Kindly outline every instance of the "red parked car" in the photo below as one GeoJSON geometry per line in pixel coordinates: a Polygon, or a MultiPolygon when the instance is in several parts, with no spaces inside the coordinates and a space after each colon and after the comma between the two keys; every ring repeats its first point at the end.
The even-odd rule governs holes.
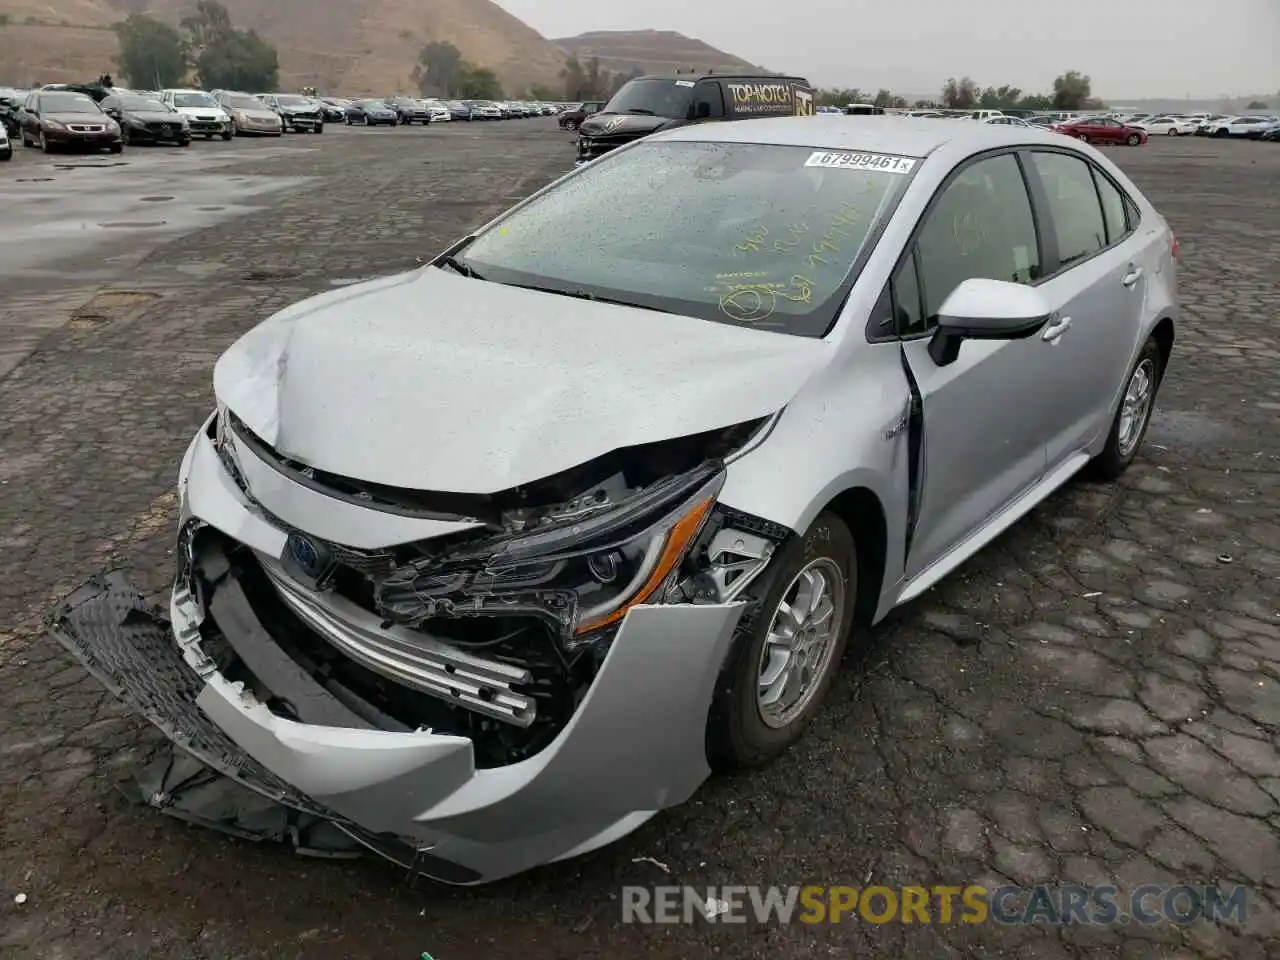
{"type": "Polygon", "coordinates": [[[1100,144],[1107,143],[1126,144],[1130,146],[1139,146],[1148,142],[1148,135],[1144,129],[1124,124],[1112,118],[1092,117],[1065,121],[1054,126],[1057,131],[1089,143],[1100,144]]]}

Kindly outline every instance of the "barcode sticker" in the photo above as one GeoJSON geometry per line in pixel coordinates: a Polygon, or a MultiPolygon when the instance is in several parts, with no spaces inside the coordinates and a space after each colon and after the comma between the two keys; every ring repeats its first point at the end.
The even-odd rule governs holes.
{"type": "Polygon", "coordinates": [[[916,160],[908,157],[871,153],[861,153],[837,151],[818,151],[811,154],[805,164],[806,167],[815,167],[859,170],[897,174],[908,174],[914,167],[916,160]]]}

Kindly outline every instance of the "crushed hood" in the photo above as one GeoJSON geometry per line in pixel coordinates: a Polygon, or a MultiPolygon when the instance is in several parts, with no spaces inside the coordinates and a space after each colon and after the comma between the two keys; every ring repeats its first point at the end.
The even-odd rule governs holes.
{"type": "Polygon", "coordinates": [[[379,484],[439,492],[494,493],[552,475],[621,447],[690,435],[772,414],[783,407],[832,353],[827,342],[639,309],[586,301],[465,278],[432,266],[414,272],[349,287],[300,302],[248,332],[217,361],[214,373],[215,394],[261,439],[285,456],[324,471],[379,484]]]}

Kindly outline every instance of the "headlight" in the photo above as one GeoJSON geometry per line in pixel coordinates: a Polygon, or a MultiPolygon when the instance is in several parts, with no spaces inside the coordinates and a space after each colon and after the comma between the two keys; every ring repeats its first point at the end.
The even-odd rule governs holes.
{"type": "Polygon", "coordinates": [[[439,562],[422,561],[400,569],[377,586],[377,607],[390,621],[416,624],[438,612],[537,612],[554,616],[568,645],[585,640],[587,635],[618,623],[632,607],[659,599],[710,515],[725,476],[723,467],[711,464],[655,484],[616,507],[581,519],[556,523],[540,529],[479,544],[472,551],[453,554],[439,562]]]}
{"type": "Polygon", "coordinates": [[[62,123],[49,119],[42,119],[40,124],[44,127],[51,130],[61,130],[65,129],[62,123]]]}

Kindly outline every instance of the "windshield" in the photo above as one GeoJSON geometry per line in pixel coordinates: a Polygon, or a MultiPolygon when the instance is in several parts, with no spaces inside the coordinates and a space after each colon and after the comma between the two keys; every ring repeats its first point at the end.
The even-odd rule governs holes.
{"type": "Polygon", "coordinates": [[[603,112],[607,113],[652,115],[673,119],[686,119],[693,101],[694,81],[680,81],[668,79],[638,79],[628,81],[608,103],[603,112]]]}
{"type": "Polygon", "coordinates": [[[242,110],[253,110],[262,111],[266,109],[262,102],[251,97],[243,96],[226,97],[224,102],[233,107],[242,110]]]}
{"type": "Polygon", "coordinates": [[[596,161],[480,235],[455,259],[483,279],[662,310],[709,320],[812,337],[824,336],[853,280],[868,238],[896,203],[916,161],[790,146],[688,142],[648,143],[596,161]]]}
{"type": "Polygon", "coordinates": [[[210,95],[198,92],[190,93],[178,93],[174,94],[174,105],[178,107],[216,107],[217,103],[210,95]]]}
{"type": "Polygon", "coordinates": [[[388,109],[386,104],[384,102],[375,100],[363,100],[358,102],[360,106],[366,109],[383,110],[388,109]]]}
{"type": "Polygon", "coordinates": [[[100,112],[98,105],[89,97],[82,94],[61,92],[59,93],[41,93],[40,98],[40,109],[45,112],[54,113],[93,113],[100,112]]]}
{"type": "Polygon", "coordinates": [[[283,106],[300,107],[308,107],[314,105],[309,99],[296,95],[283,95],[275,98],[279,104],[283,106]]]}

